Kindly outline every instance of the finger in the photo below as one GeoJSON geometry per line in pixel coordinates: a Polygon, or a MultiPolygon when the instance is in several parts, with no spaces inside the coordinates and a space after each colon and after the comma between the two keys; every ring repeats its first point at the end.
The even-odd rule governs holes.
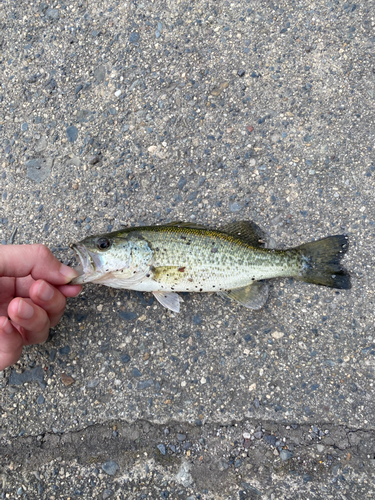
{"type": "Polygon", "coordinates": [[[82,290],[82,286],[80,285],[63,285],[57,287],[60,292],[66,297],[74,297],[78,295],[82,290]]]}
{"type": "Polygon", "coordinates": [[[7,317],[0,317],[0,371],[13,364],[19,359],[22,353],[23,341],[22,337],[19,333],[13,326],[7,317]]]}
{"type": "Polygon", "coordinates": [[[48,337],[50,325],[49,317],[46,311],[42,308],[35,304],[30,299],[18,298],[14,298],[10,303],[8,307],[8,315],[14,325],[19,331],[24,341],[24,344],[34,344],[43,343],[48,337]]]}
{"type": "Polygon", "coordinates": [[[15,281],[15,291],[13,297],[16,297],[29,298],[29,291],[31,286],[35,281],[30,275],[29,276],[21,278],[16,278],[15,281]]]}
{"type": "Polygon", "coordinates": [[[68,283],[79,274],[71,268],[60,263],[46,246],[39,244],[33,245],[12,245],[0,247],[0,276],[17,277],[23,277],[31,275],[34,280],[43,279],[55,285],[62,285],[68,283]]]}
{"type": "Polygon", "coordinates": [[[57,325],[65,309],[66,303],[66,298],[59,290],[43,280],[38,280],[30,287],[30,299],[38,306],[45,310],[50,320],[50,326],[53,327],[57,325]]]}

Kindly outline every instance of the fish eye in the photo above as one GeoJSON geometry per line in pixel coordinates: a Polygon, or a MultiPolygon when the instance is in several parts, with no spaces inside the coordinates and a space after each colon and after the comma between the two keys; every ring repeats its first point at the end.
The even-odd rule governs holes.
{"type": "Polygon", "coordinates": [[[96,244],[98,249],[100,250],[104,250],[110,247],[111,245],[111,243],[109,239],[105,238],[99,238],[96,244]]]}

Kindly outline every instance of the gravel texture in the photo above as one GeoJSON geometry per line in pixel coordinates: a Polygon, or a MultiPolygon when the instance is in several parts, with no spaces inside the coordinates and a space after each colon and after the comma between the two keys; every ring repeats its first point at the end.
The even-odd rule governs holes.
{"type": "Polygon", "coordinates": [[[344,263],[352,274],[352,290],[337,291],[289,280],[272,280],[268,304],[255,313],[210,294],[185,294],[180,315],[163,309],[151,295],[88,285],[80,297],[70,300],[64,317],[46,344],[27,348],[18,364],[0,373],[0,498],[56,499],[83,498],[198,500],[374,498],[375,396],[374,260],[375,212],[374,5],[370,0],[355,4],[338,1],[261,2],[251,1],[80,1],[68,3],[0,3],[0,243],[46,243],[65,264],[75,262],[68,245],[91,234],[115,230],[125,226],[187,220],[218,227],[234,220],[254,220],[283,248],[333,234],[348,233],[351,245],[344,263]]]}

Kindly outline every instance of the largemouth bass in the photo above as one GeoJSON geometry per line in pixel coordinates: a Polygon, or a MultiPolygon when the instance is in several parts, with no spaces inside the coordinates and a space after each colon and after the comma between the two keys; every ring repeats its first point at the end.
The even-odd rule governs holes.
{"type": "Polygon", "coordinates": [[[243,221],[229,224],[216,230],[192,223],[175,222],[158,226],[133,227],[106,234],[88,237],[79,243],[70,245],[81,262],[82,274],[73,280],[73,284],[97,283],[112,287],[150,292],[165,307],[179,313],[181,297],[175,292],[215,292],[252,309],[260,309],[266,302],[268,295],[267,279],[279,277],[291,277],[303,281],[340,289],[350,289],[350,275],[340,266],[340,261],[348,249],[348,238],[344,235],[337,235],[284,250],[266,248],[266,235],[254,222],[243,221]]]}

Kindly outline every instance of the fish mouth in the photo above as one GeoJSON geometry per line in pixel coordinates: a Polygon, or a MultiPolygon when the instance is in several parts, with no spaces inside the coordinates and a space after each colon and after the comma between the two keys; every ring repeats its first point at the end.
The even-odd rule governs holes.
{"type": "Polygon", "coordinates": [[[95,264],[90,254],[84,245],[77,243],[79,244],[71,244],[70,247],[74,252],[79,260],[79,265],[74,268],[79,274],[79,275],[71,281],[71,284],[82,284],[90,281],[90,277],[95,271],[95,264]]]}

